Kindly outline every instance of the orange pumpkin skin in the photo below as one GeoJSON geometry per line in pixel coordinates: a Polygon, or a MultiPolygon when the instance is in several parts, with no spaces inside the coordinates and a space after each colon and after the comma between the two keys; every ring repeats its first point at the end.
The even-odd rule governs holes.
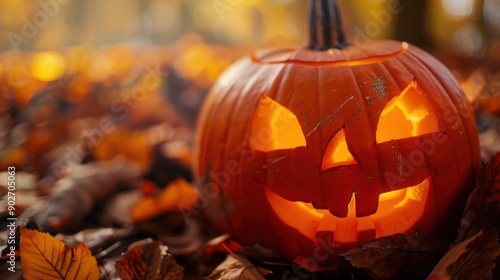
{"type": "MultiPolygon", "coordinates": [[[[260,51],[240,60],[223,73],[210,92],[199,116],[195,149],[195,170],[202,198],[210,202],[205,210],[217,227],[247,245],[258,243],[289,259],[305,265],[301,260],[307,259],[321,265],[329,265],[337,261],[338,256],[356,244],[393,233],[376,223],[367,227],[357,220],[357,228],[347,223],[338,223],[334,231],[328,224],[327,214],[308,214],[311,218],[323,215],[322,221],[313,221],[301,227],[290,220],[309,221],[298,213],[316,210],[293,210],[292,217],[284,218],[277,205],[272,205],[270,196],[278,196],[281,202],[287,204],[298,201],[310,204],[309,208],[325,209],[340,219],[353,214],[348,209],[351,199],[355,200],[356,215],[360,218],[376,214],[380,195],[428,182],[427,196],[418,219],[398,233],[417,232],[425,236],[450,240],[454,237],[467,196],[473,188],[475,173],[480,164],[478,137],[473,112],[458,83],[444,65],[417,47],[394,41],[378,41],[361,47],[347,46],[342,49],[331,48],[323,50],[300,49],[296,50],[286,49],[260,51]],[[412,84],[431,106],[422,115],[434,115],[436,129],[418,135],[380,141],[377,132],[384,109],[412,84]],[[306,145],[276,149],[264,148],[272,139],[256,132],[256,110],[269,99],[293,113],[299,124],[306,145]],[[325,152],[341,131],[354,162],[325,167],[325,152]]],[[[414,109],[414,118],[419,111],[414,109]]]]}

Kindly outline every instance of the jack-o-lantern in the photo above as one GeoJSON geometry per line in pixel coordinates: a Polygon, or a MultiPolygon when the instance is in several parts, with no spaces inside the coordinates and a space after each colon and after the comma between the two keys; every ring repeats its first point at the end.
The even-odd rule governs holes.
{"type": "Polygon", "coordinates": [[[383,41],[357,46],[344,43],[336,0],[312,0],[310,43],[303,49],[284,49],[259,51],[236,63],[222,75],[209,94],[199,117],[195,169],[203,197],[211,201],[206,211],[218,227],[246,244],[259,243],[292,260],[312,258],[319,264],[331,264],[343,252],[357,243],[398,233],[415,232],[436,238],[451,239],[455,233],[467,195],[471,191],[475,172],[480,163],[477,132],[473,113],[458,83],[441,63],[425,52],[406,43],[383,41]]]}

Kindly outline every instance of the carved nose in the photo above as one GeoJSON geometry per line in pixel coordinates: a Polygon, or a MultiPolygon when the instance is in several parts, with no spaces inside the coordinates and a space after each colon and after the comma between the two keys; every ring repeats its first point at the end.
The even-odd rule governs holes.
{"type": "Polygon", "coordinates": [[[320,206],[318,205],[319,208],[327,208],[331,214],[336,216],[340,218],[351,217],[363,217],[368,216],[373,214],[377,211],[379,200],[378,195],[363,195],[355,193],[351,193],[349,197],[349,194],[341,195],[339,194],[336,199],[336,203],[332,202],[332,203],[320,206]]]}
{"type": "Polygon", "coordinates": [[[322,173],[322,182],[323,202],[318,207],[322,209],[328,209],[330,213],[340,218],[344,218],[350,215],[354,215],[354,217],[362,217],[370,215],[377,211],[380,190],[378,189],[377,185],[367,181],[366,177],[360,167],[356,167],[340,168],[341,169],[322,173]]]}
{"type": "Polygon", "coordinates": [[[346,140],[345,133],[343,129],[339,131],[329,143],[325,152],[323,156],[322,163],[322,171],[341,166],[357,165],[358,164],[356,160],[349,150],[346,140]]]}

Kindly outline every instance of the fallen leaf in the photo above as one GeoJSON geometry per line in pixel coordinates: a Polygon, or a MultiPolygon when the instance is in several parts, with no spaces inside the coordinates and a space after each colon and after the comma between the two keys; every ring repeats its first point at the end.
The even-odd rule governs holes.
{"type": "Polygon", "coordinates": [[[498,234],[499,230],[493,230],[485,234],[481,232],[453,247],[441,260],[432,272],[428,279],[440,279],[444,280],[451,279],[485,279],[495,266],[495,260],[500,253],[498,234]]]}
{"type": "Polygon", "coordinates": [[[140,189],[141,193],[145,196],[152,196],[156,195],[159,191],[159,187],[153,182],[148,180],[144,180],[141,184],[140,189]]]}
{"type": "MultiPolygon", "coordinates": [[[[170,252],[175,255],[180,257],[182,256],[186,256],[198,253],[202,247],[205,236],[204,237],[203,230],[197,222],[187,223],[189,224],[184,223],[183,217],[177,213],[177,220],[174,219],[165,215],[159,217],[160,219],[165,220],[164,228],[167,227],[174,228],[182,222],[183,230],[178,232],[174,231],[168,233],[164,230],[158,234],[159,241],[168,246],[170,252]]],[[[144,224],[140,225],[145,229],[144,224]]],[[[155,223],[161,226],[161,224],[157,222],[155,223]]]]}
{"type": "Polygon", "coordinates": [[[116,129],[116,130],[105,135],[102,140],[95,145],[93,150],[93,154],[96,159],[104,161],[108,161],[119,155],[123,156],[128,160],[136,165],[141,172],[146,172],[149,170],[152,159],[152,148],[145,132],[139,131],[130,131],[123,129],[116,129]]]}
{"type": "Polygon", "coordinates": [[[60,231],[74,229],[78,229],[84,218],[91,213],[96,204],[110,198],[117,192],[134,189],[138,189],[141,181],[141,177],[137,170],[127,161],[118,158],[108,162],[100,162],[77,166],[71,169],[69,174],[65,177],[57,182],[50,196],[45,200],[27,210],[19,219],[20,221],[29,220],[35,221],[41,231],[60,231]]]}
{"type": "Polygon", "coordinates": [[[95,258],[91,255],[90,251],[83,243],[79,243],[75,248],[68,247],[60,240],[47,234],[32,230],[21,228],[20,254],[21,258],[24,276],[25,280],[38,279],[87,279],[91,280],[95,279],[99,279],[99,269],[95,258]]]}
{"type": "Polygon", "coordinates": [[[58,234],[55,236],[67,245],[71,246],[75,246],[79,243],[83,243],[88,247],[90,251],[97,254],[99,252],[109,244],[116,242],[116,240],[124,239],[130,236],[134,233],[134,229],[131,227],[126,228],[100,228],[86,229],[79,232],[73,235],[58,234]]]}
{"type": "Polygon", "coordinates": [[[249,260],[244,257],[240,255],[235,256],[231,255],[227,255],[226,259],[218,266],[215,269],[209,276],[205,277],[205,279],[210,280],[262,280],[266,279],[260,272],[258,267],[252,264],[249,260]]]}
{"type": "Polygon", "coordinates": [[[229,248],[230,252],[237,252],[243,249],[244,247],[239,243],[235,241],[230,238],[230,235],[226,234],[223,234],[208,241],[204,244],[203,249],[206,254],[213,254],[216,252],[227,252],[229,248]]]}
{"type": "Polygon", "coordinates": [[[134,224],[131,211],[135,204],[139,202],[143,197],[143,195],[139,189],[135,189],[131,190],[118,192],[112,195],[105,203],[101,203],[98,214],[94,216],[99,225],[105,227],[124,227],[133,226],[134,224]]]}
{"type": "Polygon", "coordinates": [[[102,260],[98,261],[101,263],[99,269],[100,267],[100,276],[101,274],[100,280],[120,280],[120,278],[116,270],[116,266],[115,265],[116,259],[104,259],[106,260],[102,260]]]}
{"type": "MultiPolygon", "coordinates": [[[[189,144],[188,145],[189,141],[184,140],[182,141],[168,141],[164,143],[159,147],[163,154],[167,157],[176,160],[184,165],[188,167],[193,167],[193,160],[194,156],[193,153],[192,148],[189,144]]],[[[187,138],[190,139],[192,138],[187,138]]]]}
{"type": "Polygon", "coordinates": [[[461,225],[458,231],[458,235],[455,244],[460,243],[474,236],[481,231],[485,232],[500,227],[500,153],[498,153],[487,163],[482,167],[478,174],[478,179],[476,184],[476,188],[470,195],[467,202],[461,222],[461,225]]]}
{"type": "Polygon", "coordinates": [[[150,219],[169,211],[177,211],[181,209],[187,209],[193,206],[196,202],[198,198],[198,193],[197,189],[183,178],[178,178],[163,189],[158,196],[147,196],[135,204],[132,210],[132,222],[137,223],[142,222],[150,219]]]}
{"type": "Polygon", "coordinates": [[[116,269],[122,280],[172,280],[183,279],[183,268],[179,265],[176,262],[172,256],[166,252],[166,246],[161,246],[160,242],[148,239],[131,244],[126,253],[122,254],[121,259],[115,262],[116,269]]]}
{"type": "MultiPolygon", "coordinates": [[[[478,123],[478,127],[480,131],[479,135],[479,139],[481,151],[481,158],[486,162],[490,160],[494,155],[500,151],[500,118],[496,117],[491,114],[479,111],[476,116],[478,123]]],[[[497,105],[500,110],[500,95],[496,97],[497,101],[497,105]]],[[[491,100],[487,100],[490,102],[484,102],[491,106],[491,100]]]]}
{"type": "MultiPolygon", "coordinates": [[[[184,149],[178,147],[172,146],[173,142],[167,141],[166,143],[153,146],[153,159],[150,170],[143,176],[147,180],[153,182],[159,187],[163,187],[168,185],[180,177],[185,179],[190,182],[193,181],[193,176],[189,165],[186,165],[182,160],[177,157],[177,153],[184,149]],[[174,148],[168,152],[163,149],[167,145],[174,148]]],[[[188,139],[184,139],[183,142],[188,142],[188,139]]],[[[179,129],[175,133],[177,136],[179,129]]]]}
{"type": "Polygon", "coordinates": [[[398,234],[381,238],[358,245],[340,256],[351,262],[354,267],[362,269],[368,273],[375,279],[384,279],[393,278],[397,276],[403,279],[409,279],[406,277],[422,277],[417,274],[427,273],[432,269],[439,260],[439,258],[442,254],[437,246],[418,235],[414,234],[398,234]],[[405,277],[402,275],[410,275],[405,277]]]}
{"type": "Polygon", "coordinates": [[[183,279],[183,269],[180,265],[179,266],[171,255],[166,255],[168,256],[164,256],[159,270],[156,278],[153,279],[158,280],[170,280],[183,279]]]}
{"type": "MultiPolygon", "coordinates": [[[[476,187],[469,197],[461,220],[461,224],[458,230],[458,234],[454,244],[460,244],[482,232],[487,232],[491,230],[500,228],[500,153],[496,153],[480,170],[477,177],[476,187]]],[[[496,258],[496,265],[500,266],[500,259],[496,258]]],[[[496,273],[500,273],[500,270],[497,266],[496,273]]]]}

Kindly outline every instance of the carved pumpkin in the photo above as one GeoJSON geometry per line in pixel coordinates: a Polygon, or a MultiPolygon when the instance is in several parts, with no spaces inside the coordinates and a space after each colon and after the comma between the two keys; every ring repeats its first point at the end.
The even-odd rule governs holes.
{"type": "Polygon", "coordinates": [[[404,43],[389,41],[374,42],[363,46],[345,44],[336,1],[314,0],[312,4],[310,41],[307,47],[300,49],[284,49],[259,51],[237,62],[222,75],[212,89],[202,109],[198,124],[195,169],[202,195],[211,201],[207,213],[219,228],[246,244],[259,243],[292,260],[311,259],[320,264],[332,264],[340,254],[357,243],[398,233],[418,232],[424,235],[450,240],[455,233],[466,198],[472,187],[475,172],[480,163],[477,132],[473,113],[458,83],[441,63],[422,50],[404,43]]]}

